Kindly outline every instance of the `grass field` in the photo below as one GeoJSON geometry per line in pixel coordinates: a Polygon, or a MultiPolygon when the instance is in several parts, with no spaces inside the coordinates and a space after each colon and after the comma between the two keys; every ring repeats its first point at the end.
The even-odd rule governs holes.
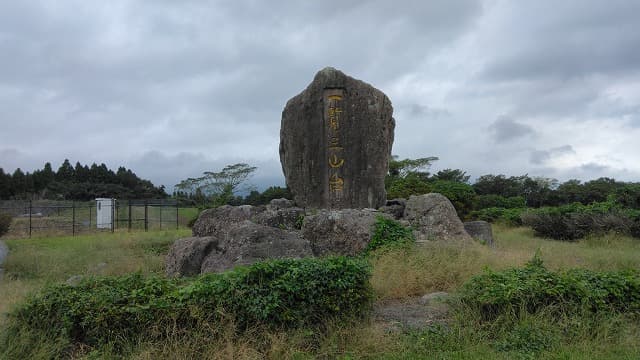
{"type": "MultiPolygon", "coordinates": [[[[452,315],[450,325],[431,327],[423,331],[393,332],[374,322],[340,323],[328,321],[317,329],[276,331],[257,328],[241,335],[236,333],[232,324],[215,324],[188,334],[173,334],[160,343],[133,339],[125,349],[78,349],[75,353],[78,358],[187,359],[201,358],[222,359],[310,359],[314,358],[339,359],[519,359],[640,359],[640,319],[622,314],[609,314],[597,317],[563,318],[544,313],[535,315],[515,314],[517,321],[499,323],[489,326],[481,322],[470,313],[459,312],[452,315]]],[[[436,291],[454,292],[473,275],[481,273],[485,268],[500,269],[523,265],[538,252],[549,269],[586,268],[596,270],[640,269],[640,241],[612,234],[570,243],[535,238],[528,228],[493,227],[497,246],[493,249],[477,244],[465,247],[435,242],[405,250],[381,251],[372,256],[373,273],[371,281],[378,302],[388,302],[436,291]]],[[[92,274],[113,275],[136,271],[159,274],[163,273],[165,253],[174,239],[190,235],[187,229],[147,232],[140,232],[6,240],[11,251],[6,264],[6,276],[0,283],[0,313],[4,314],[29,293],[37,290],[48,283],[64,281],[71,276],[92,274]]],[[[56,345],[43,338],[41,348],[31,352],[32,356],[45,358],[56,345]]],[[[0,330],[7,320],[3,314],[0,318],[0,330]]]]}
{"type": "MultiPolygon", "coordinates": [[[[75,211],[68,207],[59,207],[44,216],[35,216],[31,218],[24,216],[14,217],[10,229],[4,238],[13,239],[28,238],[30,233],[33,238],[45,237],[87,234],[99,232],[110,232],[112,229],[97,229],[95,204],[79,204],[75,211]]],[[[176,227],[185,227],[189,221],[198,215],[198,208],[177,208],[169,206],[164,207],[158,206],[148,206],[145,213],[145,206],[131,206],[131,216],[129,216],[129,207],[121,206],[114,215],[116,220],[113,227],[117,230],[127,229],[138,230],[145,230],[145,215],[147,220],[146,225],[149,230],[163,230],[176,229],[176,227]]]]}

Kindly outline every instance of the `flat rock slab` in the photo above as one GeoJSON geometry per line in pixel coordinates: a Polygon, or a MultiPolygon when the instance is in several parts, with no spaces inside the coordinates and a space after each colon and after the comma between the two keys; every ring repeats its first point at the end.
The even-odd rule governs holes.
{"type": "Polygon", "coordinates": [[[446,325],[449,320],[449,305],[442,301],[424,301],[423,296],[386,303],[378,303],[374,305],[373,315],[376,322],[382,323],[385,328],[392,331],[413,330],[419,330],[437,324],[441,324],[446,325]]]}

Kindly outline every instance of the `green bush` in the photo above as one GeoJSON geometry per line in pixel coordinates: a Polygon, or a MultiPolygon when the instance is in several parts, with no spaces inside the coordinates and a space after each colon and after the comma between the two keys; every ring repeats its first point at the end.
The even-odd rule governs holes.
{"type": "Polygon", "coordinates": [[[190,280],[169,279],[157,277],[146,278],[138,274],[117,277],[89,278],[76,287],[63,284],[49,286],[20,305],[10,315],[10,333],[41,331],[44,337],[68,339],[69,343],[81,343],[92,345],[130,341],[139,336],[149,338],[161,337],[167,328],[187,331],[202,322],[215,322],[232,319],[240,330],[259,325],[275,327],[298,327],[316,324],[326,319],[356,317],[365,313],[372,297],[369,283],[370,269],[366,260],[341,257],[332,257],[323,259],[280,260],[258,263],[221,274],[206,274],[190,280]]]}
{"type": "Polygon", "coordinates": [[[570,241],[579,239],[591,234],[600,234],[608,232],[615,232],[640,238],[639,229],[640,212],[633,209],[622,209],[614,202],[601,202],[588,205],[584,205],[577,203],[556,207],[546,207],[529,210],[521,216],[523,224],[531,227],[537,236],[570,241]]]}
{"type": "Polygon", "coordinates": [[[2,213],[0,213],[0,236],[2,236],[8,232],[12,221],[12,216],[8,214],[2,213]]]}
{"type": "Polygon", "coordinates": [[[460,295],[462,302],[480,311],[485,319],[493,319],[505,313],[517,313],[521,308],[531,313],[550,308],[569,314],[585,310],[593,312],[608,311],[640,313],[640,274],[636,271],[600,272],[583,269],[576,269],[563,272],[553,272],[546,269],[537,256],[524,267],[505,270],[500,272],[489,271],[474,277],[463,285],[460,295]]]}
{"type": "Polygon", "coordinates": [[[526,202],[524,197],[520,196],[508,197],[504,197],[499,195],[491,194],[486,195],[480,195],[476,196],[473,202],[473,206],[475,210],[479,210],[489,208],[503,208],[507,209],[522,208],[526,207],[526,202]]]}
{"type": "Polygon", "coordinates": [[[409,176],[402,178],[387,179],[386,182],[387,199],[402,198],[408,199],[410,195],[422,195],[431,192],[431,188],[430,184],[418,176],[409,175],[409,176]]]}
{"type": "Polygon", "coordinates": [[[415,238],[411,229],[406,227],[394,220],[385,218],[379,215],[376,220],[374,232],[366,250],[368,252],[383,247],[403,246],[407,244],[411,244],[415,242],[415,238]]]}
{"type": "Polygon", "coordinates": [[[494,207],[490,208],[487,208],[475,211],[472,212],[470,216],[473,219],[481,220],[493,223],[494,222],[502,222],[508,225],[513,226],[517,226],[522,225],[521,215],[528,209],[524,208],[501,208],[494,207]]]}

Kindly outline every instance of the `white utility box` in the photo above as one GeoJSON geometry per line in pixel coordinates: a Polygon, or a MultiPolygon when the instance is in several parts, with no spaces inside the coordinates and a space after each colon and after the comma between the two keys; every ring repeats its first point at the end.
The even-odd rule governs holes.
{"type": "Polygon", "coordinates": [[[113,216],[115,208],[115,199],[107,198],[96,198],[96,227],[99,229],[111,229],[113,225],[113,216]]]}

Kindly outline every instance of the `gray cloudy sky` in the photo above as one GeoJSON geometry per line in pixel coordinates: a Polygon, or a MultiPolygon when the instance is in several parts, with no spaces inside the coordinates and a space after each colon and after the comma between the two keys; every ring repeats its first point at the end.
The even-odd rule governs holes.
{"type": "Polygon", "coordinates": [[[260,187],[284,183],[278,158],[280,116],[286,101],[304,89],[319,69],[330,65],[379,88],[391,98],[397,123],[393,153],[403,157],[440,156],[433,169],[462,168],[475,178],[486,173],[588,179],[607,176],[622,180],[640,180],[640,1],[489,1],[458,0],[436,1],[176,1],[22,1],[0,2],[0,166],[11,173],[17,167],[31,171],[50,161],[56,169],[65,158],[85,164],[105,162],[109,167],[126,166],[144,178],[170,187],[181,179],[243,161],[260,167],[252,182],[260,187]]]}

